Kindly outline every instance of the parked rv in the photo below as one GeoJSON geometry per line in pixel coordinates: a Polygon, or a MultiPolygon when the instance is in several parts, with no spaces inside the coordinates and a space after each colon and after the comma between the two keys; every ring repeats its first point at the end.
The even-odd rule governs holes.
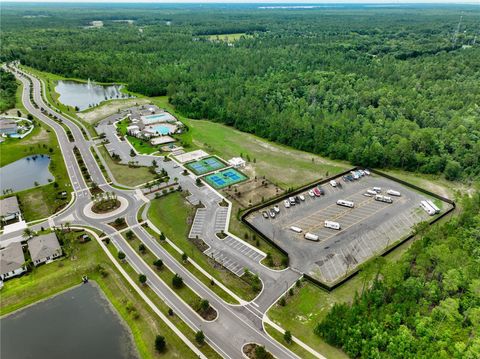
{"type": "Polygon", "coordinates": [[[391,197],[380,195],[376,195],[375,198],[376,202],[377,201],[388,203],[393,203],[392,199],[391,198],[391,197]]]}
{"type": "Polygon", "coordinates": [[[354,202],[349,201],[345,200],[339,200],[335,203],[337,203],[337,205],[345,206],[346,207],[353,208],[354,206],[354,202]]]}
{"type": "Polygon", "coordinates": [[[435,213],[439,213],[440,211],[440,209],[430,200],[425,201],[435,210],[435,213]]]}
{"type": "Polygon", "coordinates": [[[308,233],[304,233],[306,234],[304,235],[305,239],[312,241],[319,241],[319,237],[317,235],[310,233],[306,232],[308,233]]]}
{"type": "Polygon", "coordinates": [[[435,215],[436,212],[434,208],[433,208],[425,201],[421,201],[420,204],[421,207],[431,216],[435,215]]]}
{"type": "Polygon", "coordinates": [[[290,229],[291,230],[297,233],[301,233],[302,231],[302,229],[298,227],[294,226],[291,226],[290,229]]]}
{"type": "Polygon", "coordinates": [[[337,222],[325,220],[324,225],[327,229],[328,228],[336,230],[340,230],[341,227],[339,223],[337,222]]]}
{"type": "Polygon", "coordinates": [[[387,189],[387,194],[394,196],[399,196],[397,197],[401,196],[401,193],[397,191],[390,189],[388,191],[387,189]]]}

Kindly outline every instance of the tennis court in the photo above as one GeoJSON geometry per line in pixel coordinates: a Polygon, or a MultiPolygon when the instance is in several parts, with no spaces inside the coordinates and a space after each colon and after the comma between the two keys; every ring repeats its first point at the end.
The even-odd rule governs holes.
{"type": "Polygon", "coordinates": [[[197,161],[186,164],[185,166],[197,175],[201,175],[226,167],[226,165],[221,161],[217,158],[213,156],[212,156],[197,161]]]}
{"type": "Polygon", "coordinates": [[[205,177],[205,181],[217,189],[219,189],[247,180],[245,179],[249,178],[242,173],[232,168],[213,174],[209,175],[205,177]]]}

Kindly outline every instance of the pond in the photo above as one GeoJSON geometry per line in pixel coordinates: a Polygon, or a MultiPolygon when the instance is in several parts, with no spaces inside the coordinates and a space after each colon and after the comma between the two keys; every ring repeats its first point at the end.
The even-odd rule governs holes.
{"type": "Polygon", "coordinates": [[[83,83],[74,81],[69,81],[59,80],[54,90],[59,94],[59,101],[66,105],[79,108],[79,110],[84,110],[89,108],[89,107],[97,105],[103,101],[127,97],[127,95],[120,92],[122,85],[99,85],[94,83],[89,80],[87,83],[83,83]]]}
{"type": "Polygon", "coordinates": [[[24,358],[73,359],[96,358],[139,358],[129,331],[96,284],[89,283],[81,285],[59,295],[21,310],[5,317],[0,321],[1,357],[11,359],[24,358]]]}
{"type": "Polygon", "coordinates": [[[44,185],[54,180],[54,176],[49,172],[50,157],[46,155],[31,155],[33,156],[28,156],[0,168],[0,194],[3,194],[7,190],[11,190],[15,192],[35,187],[37,185],[44,185]]]}

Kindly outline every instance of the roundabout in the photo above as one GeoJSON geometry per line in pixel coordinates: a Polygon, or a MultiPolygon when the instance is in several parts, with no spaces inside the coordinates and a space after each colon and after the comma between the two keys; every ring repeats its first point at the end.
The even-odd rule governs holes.
{"type": "Polygon", "coordinates": [[[97,203],[92,201],[88,203],[85,207],[83,212],[86,217],[94,219],[107,219],[120,214],[125,211],[128,207],[128,200],[123,197],[118,197],[115,201],[119,202],[118,207],[107,212],[99,213],[95,213],[94,210],[95,206],[97,203]]]}

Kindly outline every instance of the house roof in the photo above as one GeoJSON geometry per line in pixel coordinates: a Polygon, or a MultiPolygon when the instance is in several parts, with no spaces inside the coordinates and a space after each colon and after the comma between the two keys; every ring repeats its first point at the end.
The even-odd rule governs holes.
{"type": "Polygon", "coordinates": [[[25,259],[22,248],[21,243],[15,242],[9,245],[5,248],[0,250],[0,274],[4,274],[18,269],[24,266],[25,259]]]}
{"type": "Polygon", "coordinates": [[[20,212],[19,204],[16,196],[13,196],[0,200],[0,217],[6,217],[10,215],[15,214],[20,212]]]}
{"type": "Polygon", "coordinates": [[[38,236],[31,238],[28,242],[28,247],[31,257],[32,261],[40,260],[53,255],[57,253],[61,248],[55,233],[54,232],[38,236]]]}
{"type": "Polygon", "coordinates": [[[228,163],[235,166],[236,165],[242,165],[246,163],[247,162],[240,157],[234,157],[229,160],[228,159],[228,163]]]}
{"type": "Polygon", "coordinates": [[[15,128],[17,127],[17,123],[15,121],[7,119],[1,119],[0,122],[0,129],[8,129],[15,128]]]}

